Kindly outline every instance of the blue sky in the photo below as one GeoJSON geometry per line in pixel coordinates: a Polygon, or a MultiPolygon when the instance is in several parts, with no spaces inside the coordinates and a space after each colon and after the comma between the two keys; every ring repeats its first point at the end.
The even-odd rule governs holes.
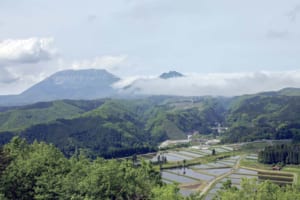
{"type": "MultiPolygon", "coordinates": [[[[104,68],[124,78],[152,76],[171,70],[175,70],[189,74],[225,74],[228,78],[228,74],[245,73],[267,72],[267,74],[277,73],[293,74],[298,73],[300,61],[300,2],[293,0],[253,0],[249,1],[229,0],[116,0],[109,1],[98,0],[0,0],[0,94],[19,93],[31,85],[59,70],[69,69],[98,68],[104,68]]],[[[278,83],[278,88],[288,86],[300,86],[298,82],[287,83],[278,83]]]]}

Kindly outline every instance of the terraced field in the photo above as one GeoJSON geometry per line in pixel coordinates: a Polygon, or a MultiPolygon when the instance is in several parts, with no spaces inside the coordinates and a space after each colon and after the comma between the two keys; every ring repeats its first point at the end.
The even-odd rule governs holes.
{"type": "MultiPolygon", "coordinates": [[[[204,198],[207,200],[212,200],[215,195],[217,191],[221,188],[223,183],[228,180],[230,180],[233,186],[240,188],[240,184],[243,178],[253,179],[257,179],[258,182],[268,180],[274,183],[281,185],[292,184],[294,180],[294,175],[290,173],[274,171],[270,171],[254,169],[250,168],[240,168],[240,167],[236,169],[233,169],[231,173],[225,177],[216,182],[213,187],[212,186],[204,198]]],[[[253,155],[248,155],[244,157],[246,158],[244,159],[257,159],[257,156],[253,155]]],[[[225,161],[221,162],[225,164],[225,161]]]]}
{"type": "MultiPolygon", "coordinates": [[[[292,184],[294,179],[293,174],[271,171],[265,171],[249,168],[240,168],[239,163],[240,159],[255,161],[257,160],[257,154],[249,154],[242,157],[240,156],[233,156],[207,163],[184,166],[184,162],[192,161],[195,159],[204,157],[212,154],[212,148],[206,149],[202,149],[182,148],[180,149],[167,151],[165,152],[161,152],[151,159],[151,161],[156,162],[159,156],[166,156],[168,163],[175,163],[174,167],[162,169],[161,173],[163,181],[168,184],[176,183],[179,185],[181,194],[187,196],[198,191],[202,195],[204,195],[206,200],[212,199],[216,193],[222,186],[225,181],[230,180],[234,186],[239,187],[243,178],[255,178],[259,181],[269,180],[277,184],[283,185],[286,184],[292,184]]],[[[219,153],[229,152],[233,150],[231,147],[215,147],[216,152],[219,153]]]]}

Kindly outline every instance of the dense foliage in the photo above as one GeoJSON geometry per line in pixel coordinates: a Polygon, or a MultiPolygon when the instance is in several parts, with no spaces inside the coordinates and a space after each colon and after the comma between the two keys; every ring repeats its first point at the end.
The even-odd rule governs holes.
{"type": "Polygon", "coordinates": [[[231,104],[231,105],[226,116],[226,122],[229,128],[222,142],[240,142],[257,140],[262,139],[289,139],[300,140],[300,96],[260,95],[255,95],[253,96],[244,96],[236,98],[231,104]]]}
{"type": "Polygon", "coordinates": [[[30,105],[23,106],[17,107],[0,107],[0,131],[14,131],[30,127],[31,126],[37,124],[50,122],[57,119],[67,118],[71,118],[75,116],[94,109],[98,107],[105,102],[103,100],[85,101],[81,101],[61,100],[63,101],[43,102],[37,103],[30,105]]]}
{"type": "Polygon", "coordinates": [[[2,108],[3,113],[0,113],[0,131],[3,130],[0,140],[0,144],[7,143],[14,135],[18,135],[26,139],[30,143],[36,140],[54,144],[57,147],[66,155],[70,156],[79,151],[83,151],[88,155],[94,157],[99,156],[107,158],[123,157],[135,154],[151,152],[156,150],[158,143],[168,139],[185,139],[187,134],[196,131],[203,133],[210,133],[210,127],[217,121],[223,120],[221,106],[219,106],[217,101],[211,98],[194,98],[192,103],[190,98],[160,97],[151,97],[149,98],[134,100],[115,100],[107,99],[91,101],[74,101],[68,100],[34,104],[29,106],[9,108],[2,108]]]}
{"type": "Polygon", "coordinates": [[[15,137],[0,151],[1,174],[0,175],[0,199],[21,200],[41,199],[45,200],[66,199],[75,199],[73,200],[90,199],[137,199],[183,199],[178,193],[178,189],[173,185],[164,185],[161,181],[160,173],[154,170],[150,164],[142,162],[140,166],[136,166],[130,161],[122,161],[98,159],[92,161],[81,155],[68,159],[56,148],[52,145],[48,145],[42,142],[35,142],[31,145],[27,144],[25,140],[15,137]]]}
{"type": "Polygon", "coordinates": [[[236,187],[231,185],[230,182],[225,184],[223,187],[223,189],[219,191],[217,195],[214,199],[217,200],[273,200],[300,200],[300,190],[299,186],[289,186],[281,187],[268,181],[260,182],[262,183],[257,183],[257,179],[243,179],[241,182],[241,190],[236,187]]]}
{"type": "Polygon", "coordinates": [[[216,129],[211,129],[218,124],[228,127],[227,131],[221,134],[223,142],[240,142],[264,139],[292,139],[300,142],[300,96],[292,96],[295,92],[290,90],[286,90],[281,93],[292,95],[288,96],[280,93],[269,93],[231,98],[157,96],[138,99],[107,99],[88,101],[67,100],[41,103],[20,107],[0,108],[0,144],[5,144],[15,135],[19,135],[31,143],[36,140],[54,144],[66,155],[70,156],[79,151],[83,151],[91,157],[101,156],[107,158],[122,157],[140,153],[155,151],[158,144],[166,139],[185,139],[187,134],[197,132],[204,134],[216,133],[216,129]]]}
{"type": "Polygon", "coordinates": [[[300,164],[300,144],[291,144],[289,145],[285,144],[281,144],[283,145],[278,145],[265,147],[265,149],[264,150],[259,152],[259,161],[263,163],[272,164],[276,163],[291,164],[300,164]]]}

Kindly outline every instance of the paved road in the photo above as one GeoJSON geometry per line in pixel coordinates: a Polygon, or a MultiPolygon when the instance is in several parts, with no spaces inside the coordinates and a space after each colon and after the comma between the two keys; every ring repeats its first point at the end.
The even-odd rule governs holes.
{"type": "Polygon", "coordinates": [[[224,178],[227,176],[228,176],[235,172],[240,166],[240,160],[245,156],[240,156],[240,157],[236,163],[230,171],[214,179],[204,188],[203,189],[200,194],[200,196],[204,196],[215,183],[224,178]]]}

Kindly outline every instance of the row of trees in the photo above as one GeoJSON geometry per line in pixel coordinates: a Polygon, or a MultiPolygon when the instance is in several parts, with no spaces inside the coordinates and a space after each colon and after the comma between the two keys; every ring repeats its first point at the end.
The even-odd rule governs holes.
{"type": "Polygon", "coordinates": [[[166,185],[162,183],[160,173],[156,171],[152,168],[151,164],[144,162],[139,166],[134,165],[131,161],[106,160],[99,158],[93,161],[81,155],[68,159],[55,147],[42,142],[35,142],[31,145],[27,144],[25,140],[18,138],[13,138],[12,141],[0,149],[0,200],[10,199],[11,200],[44,199],[42,200],[69,199],[79,200],[84,199],[88,200],[97,199],[109,199],[113,200],[122,199],[162,199],[184,199],[179,194],[178,188],[174,185],[166,185]]]}
{"type": "Polygon", "coordinates": [[[281,145],[269,146],[264,149],[263,151],[259,152],[258,158],[260,162],[268,164],[280,163],[287,164],[300,164],[300,144],[292,144],[286,145],[288,144],[283,144],[281,145]]]}

